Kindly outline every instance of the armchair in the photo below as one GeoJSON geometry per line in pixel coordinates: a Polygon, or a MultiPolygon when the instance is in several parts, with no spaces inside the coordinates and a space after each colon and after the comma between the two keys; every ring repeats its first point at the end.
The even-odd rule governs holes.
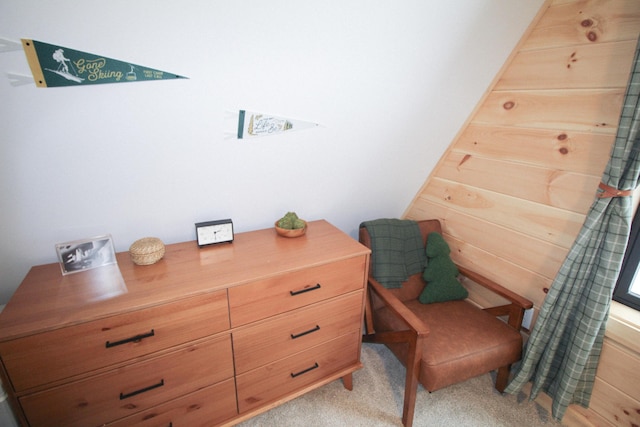
{"type": "MultiPolygon", "coordinates": [[[[426,285],[421,273],[412,275],[397,289],[388,289],[378,283],[369,270],[369,292],[366,309],[366,322],[367,334],[362,341],[386,344],[406,368],[405,394],[402,420],[405,427],[412,426],[418,381],[430,392],[497,369],[496,389],[502,392],[507,385],[511,364],[519,360],[522,352],[522,339],[520,332],[524,310],[533,307],[532,302],[488,279],[461,266],[457,266],[461,274],[506,299],[509,303],[501,306],[482,309],[468,301],[462,300],[423,304],[417,299],[426,285]],[[507,322],[501,320],[496,316],[508,316],[507,322]]],[[[417,221],[425,246],[428,234],[434,231],[441,233],[441,226],[439,220],[417,221]]],[[[359,241],[372,249],[371,238],[366,228],[359,228],[359,241]]]]}

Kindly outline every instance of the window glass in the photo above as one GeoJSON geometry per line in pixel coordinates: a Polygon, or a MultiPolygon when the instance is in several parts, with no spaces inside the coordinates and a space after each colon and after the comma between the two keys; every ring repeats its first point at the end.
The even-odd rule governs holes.
{"type": "Polygon", "coordinates": [[[638,278],[640,275],[638,274],[638,270],[636,267],[636,274],[635,274],[633,282],[629,290],[630,293],[637,297],[640,297],[640,281],[638,278]]]}
{"type": "Polygon", "coordinates": [[[637,209],[635,213],[630,234],[629,240],[618,281],[613,296],[614,300],[633,308],[640,310],[640,274],[639,270],[640,264],[640,210],[637,209]]]}

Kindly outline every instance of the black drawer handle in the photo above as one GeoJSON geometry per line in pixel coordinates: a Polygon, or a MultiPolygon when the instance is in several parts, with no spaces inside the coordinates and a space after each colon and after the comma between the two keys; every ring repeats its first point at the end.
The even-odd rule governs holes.
{"type": "Polygon", "coordinates": [[[320,326],[318,325],[315,326],[315,327],[309,330],[302,332],[298,334],[291,334],[291,338],[294,339],[296,339],[306,335],[317,331],[320,330],[320,326]]]}
{"type": "Polygon", "coordinates": [[[120,400],[123,400],[137,395],[157,388],[164,386],[164,381],[162,378],[159,383],[137,390],[127,394],[120,393],[120,400]]]}
{"type": "Polygon", "coordinates": [[[296,291],[290,291],[291,296],[294,296],[322,288],[320,284],[316,284],[315,286],[311,287],[296,291]]]}
{"type": "Polygon", "coordinates": [[[109,348],[124,344],[131,342],[137,342],[145,338],[151,337],[155,335],[153,328],[149,333],[141,334],[125,339],[118,341],[113,342],[107,341],[105,344],[106,348],[109,348]]]}
{"type": "Polygon", "coordinates": [[[306,373],[315,369],[319,367],[318,363],[316,362],[314,365],[314,366],[308,368],[297,373],[292,373],[290,374],[292,378],[294,378],[298,376],[306,373]]]}

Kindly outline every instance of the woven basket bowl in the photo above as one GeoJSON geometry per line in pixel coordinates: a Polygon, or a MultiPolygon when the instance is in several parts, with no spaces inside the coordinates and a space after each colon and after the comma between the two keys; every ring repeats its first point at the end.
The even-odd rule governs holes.
{"type": "Polygon", "coordinates": [[[159,261],[165,255],[165,247],[163,243],[160,239],[153,237],[146,237],[135,241],[130,247],[129,250],[130,255],[133,262],[138,265],[150,265],[159,261]]]}
{"type": "Polygon", "coordinates": [[[286,229],[278,227],[277,224],[278,223],[276,220],[275,224],[275,228],[278,235],[285,237],[293,238],[294,237],[299,237],[305,234],[307,229],[307,224],[305,220],[305,224],[303,228],[297,229],[286,229]]]}

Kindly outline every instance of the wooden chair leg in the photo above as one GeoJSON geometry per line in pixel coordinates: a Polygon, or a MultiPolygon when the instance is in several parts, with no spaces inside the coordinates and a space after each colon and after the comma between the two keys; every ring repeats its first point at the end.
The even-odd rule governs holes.
{"type": "Polygon", "coordinates": [[[507,366],[500,367],[497,372],[495,388],[502,394],[508,383],[509,376],[510,372],[510,365],[505,365],[507,366]]]}
{"type": "Polygon", "coordinates": [[[418,378],[420,375],[420,363],[422,360],[422,336],[413,333],[408,341],[409,347],[407,354],[407,377],[405,381],[404,392],[404,404],[402,410],[402,424],[406,427],[411,427],[413,424],[413,418],[416,408],[416,396],[418,393],[418,378]]]}
{"type": "Polygon", "coordinates": [[[402,422],[405,427],[411,427],[413,422],[415,409],[420,364],[421,360],[421,355],[422,341],[417,335],[413,335],[407,344],[409,344],[406,367],[406,376],[404,398],[402,422]]]}
{"type": "Polygon", "coordinates": [[[411,330],[405,330],[403,331],[377,332],[378,333],[363,336],[363,342],[383,344],[392,343],[407,343],[409,347],[407,356],[406,367],[406,375],[404,397],[402,422],[405,427],[411,427],[413,422],[414,415],[419,373],[419,367],[421,360],[421,354],[423,342],[423,337],[411,330]]]}

